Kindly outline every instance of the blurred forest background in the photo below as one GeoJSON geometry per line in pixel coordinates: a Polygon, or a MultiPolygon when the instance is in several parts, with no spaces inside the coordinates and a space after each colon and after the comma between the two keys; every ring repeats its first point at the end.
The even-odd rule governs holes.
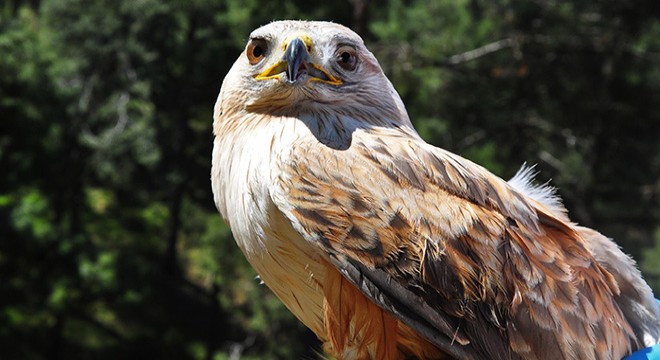
{"type": "Polygon", "coordinates": [[[480,163],[502,177],[510,178],[523,162],[536,163],[541,183],[550,179],[558,187],[574,220],[610,235],[637,259],[657,295],[660,289],[660,14],[655,1],[435,0],[344,1],[170,0],[5,0],[0,3],[0,359],[273,359],[318,358],[319,345],[264,286],[259,284],[214,208],[209,182],[212,110],[222,79],[240,53],[251,30],[274,19],[324,19],[346,24],[361,34],[404,99],[415,124],[425,139],[480,163]]]}

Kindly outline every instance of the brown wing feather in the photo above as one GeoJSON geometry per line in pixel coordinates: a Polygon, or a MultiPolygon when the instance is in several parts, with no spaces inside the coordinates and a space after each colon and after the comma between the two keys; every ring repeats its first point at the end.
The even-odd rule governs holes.
{"type": "Polygon", "coordinates": [[[437,347],[457,358],[544,359],[619,359],[636,346],[631,330],[612,298],[618,290],[610,274],[597,263],[574,228],[537,203],[512,190],[506,183],[475,164],[414,139],[381,133],[377,137],[366,132],[354,133],[352,146],[343,152],[321,147],[316,143],[300,143],[280,164],[286,176],[280,178],[273,199],[306,239],[317,244],[340,273],[371,300],[422,335],[437,347]]]}
{"type": "Polygon", "coordinates": [[[390,314],[373,302],[335,269],[333,265],[327,264],[329,268],[324,285],[326,302],[325,307],[326,330],[331,341],[326,345],[326,352],[344,358],[367,359],[396,359],[398,354],[396,338],[398,338],[397,320],[390,314]],[[355,349],[347,350],[351,341],[359,342],[355,349]],[[352,351],[350,356],[343,353],[352,351]]]}

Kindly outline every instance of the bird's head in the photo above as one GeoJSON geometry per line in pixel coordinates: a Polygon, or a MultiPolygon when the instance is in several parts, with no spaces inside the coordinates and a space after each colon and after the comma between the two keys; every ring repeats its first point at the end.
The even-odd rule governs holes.
{"type": "Polygon", "coordinates": [[[375,57],[366,47],[360,36],[346,27],[331,22],[277,21],[257,29],[250,34],[245,48],[224,80],[215,115],[221,110],[225,116],[232,112],[248,112],[287,116],[303,116],[311,113],[336,112],[345,116],[358,117],[378,113],[377,121],[391,121],[395,119],[403,125],[409,125],[409,120],[399,96],[383,73],[375,57]]]}

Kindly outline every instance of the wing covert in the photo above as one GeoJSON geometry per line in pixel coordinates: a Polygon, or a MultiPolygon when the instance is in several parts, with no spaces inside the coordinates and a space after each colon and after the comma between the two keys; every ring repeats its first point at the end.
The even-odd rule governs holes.
{"type": "Polygon", "coordinates": [[[541,205],[516,192],[500,179],[473,163],[415,139],[384,133],[374,134],[359,131],[354,133],[351,147],[344,151],[334,151],[314,143],[301,143],[280,159],[281,173],[270,196],[305,239],[315,244],[326,259],[367,297],[421,334],[434,345],[457,358],[541,358],[550,354],[559,354],[567,358],[619,358],[629,352],[632,332],[611,298],[617,287],[610,275],[597,264],[572,226],[554,216],[541,205]],[[593,348],[574,345],[594,342],[593,348]]]}

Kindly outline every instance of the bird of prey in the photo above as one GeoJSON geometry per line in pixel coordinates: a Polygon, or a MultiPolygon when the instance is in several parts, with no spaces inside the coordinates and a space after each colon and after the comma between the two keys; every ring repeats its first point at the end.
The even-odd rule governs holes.
{"type": "Polygon", "coordinates": [[[319,337],[327,354],[340,359],[619,359],[641,347],[658,343],[660,336],[660,314],[652,293],[632,261],[609,239],[595,231],[572,224],[557,198],[545,187],[533,187],[528,167],[508,183],[471,161],[426,143],[414,130],[401,99],[362,39],[348,28],[330,22],[277,21],[253,31],[244,50],[225,78],[214,111],[214,143],[211,178],[215,204],[231,229],[237,243],[264,283],[280,298],[290,311],[319,337]]]}

